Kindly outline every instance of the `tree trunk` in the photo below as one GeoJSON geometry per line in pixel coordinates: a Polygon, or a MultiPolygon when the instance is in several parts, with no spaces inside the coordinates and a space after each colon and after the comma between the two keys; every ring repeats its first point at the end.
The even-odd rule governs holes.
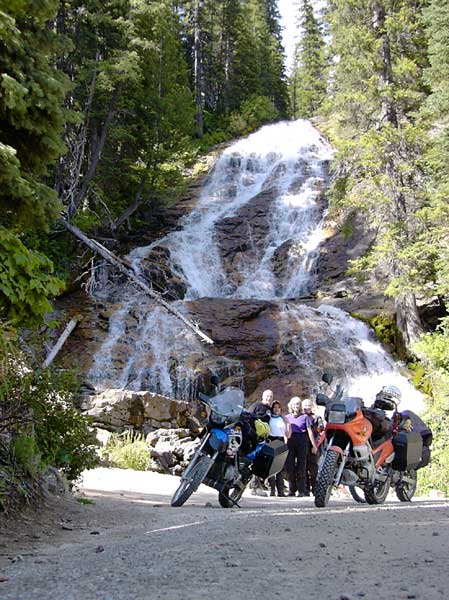
{"type": "Polygon", "coordinates": [[[396,323],[405,349],[410,351],[411,347],[420,337],[425,331],[417,308],[415,295],[411,291],[398,297],[395,302],[396,308],[396,323]]]}
{"type": "Polygon", "coordinates": [[[115,108],[118,97],[121,88],[117,87],[114,92],[107,115],[102,128],[100,137],[93,152],[87,172],[83,178],[81,186],[78,192],[68,207],[68,218],[71,219],[75,215],[81,204],[87,192],[89,186],[94,176],[107,138],[109,126],[115,114],[115,108]]]}
{"type": "Polygon", "coordinates": [[[196,134],[198,138],[202,138],[204,133],[203,114],[204,99],[203,68],[203,64],[201,36],[200,16],[203,0],[195,0],[194,9],[194,73],[195,95],[195,102],[196,110],[195,114],[196,134]]]}
{"type": "Polygon", "coordinates": [[[74,329],[82,317],[81,316],[77,316],[70,321],[59,338],[57,342],[51,351],[50,351],[42,365],[42,369],[48,367],[53,361],[61,349],[70,334],[74,329]]]}

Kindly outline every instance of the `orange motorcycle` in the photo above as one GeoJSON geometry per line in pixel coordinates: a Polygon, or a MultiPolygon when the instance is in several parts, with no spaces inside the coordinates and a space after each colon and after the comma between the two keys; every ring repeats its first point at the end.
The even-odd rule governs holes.
{"type": "MultiPolygon", "coordinates": [[[[416,469],[425,466],[423,459],[423,439],[420,433],[411,431],[399,431],[402,416],[397,410],[397,404],[392,400],[380,407],[366,408],[361,398],[346,396],[342,387],[337,385],[331,397],[319,392],[316,398],[317,404],[325,407],[325,416],[326,424],[319,468],[314,494],[316,507],[323,507],[327,505],[334,486],[345,485],[353,491],[355,487],[362,488],[367,504],[380,504],[384,502],[392,485],[395,489],[397,497],[402,501],[410,501],[415,492],[417,484],[416,469]],[[393,415],[391,419],[386,416],[385,410],[393,410],[393,415]]],[[[326,372],[322,378],[330,387],[332,376],[326,372]]]]}

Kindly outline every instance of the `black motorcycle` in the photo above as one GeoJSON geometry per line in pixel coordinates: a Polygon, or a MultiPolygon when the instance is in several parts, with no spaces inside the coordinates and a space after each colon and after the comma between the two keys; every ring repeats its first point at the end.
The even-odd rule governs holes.
{"type": "Polygon", "coordinates": [[[170,501],[173,507],[181,507],[202,483],[217,490],[220,505],[225,508],[237,506],[253,474],[265,478],[282,470],[288,451],[287,446],[278,441],[262,442],[258,440],[253,417],[244,410],[244,394],[240,389],[229,387],[210,398],[200,393],[200,400],[207,405],[209,413],[208,420],[200,445],[182,476],[180,484],[170,501]]]}

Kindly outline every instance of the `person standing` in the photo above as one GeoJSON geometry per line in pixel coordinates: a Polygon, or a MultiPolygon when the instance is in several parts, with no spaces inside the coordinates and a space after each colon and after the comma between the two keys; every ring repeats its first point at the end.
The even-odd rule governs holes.
{"type": "MultiPolygon", "coordinates": [[[[318,452],[312,453],[312,444],[310,443],[306,464],[306,488],[305,495],[310,497],[310,493],[314,493],[315,486],[318,470],[318,452]]],[[[319,434],[323,425],[322,418],[313,413],[313,401],[307,398],[302,401],[302,409],[304,414],[309,416],[312,421],[311,428],[316,447],[318,444],[319,434]]]]}
{"type": "Polygon", "coordinates": [[[297,491],[299,497],[306,496],[306,471],[307,457],[312,445],[311,451],[316,455],[317,449],[314,437],[312,431],[312,420],[309,415],[302,413],[302,405],[300,397],[293,397],[288,404],[289,413],[286,418],[290,424],[291,430],[291,435],[288,441],[289,451],[286,463],[286,467],[289,483],[289,496],[295,496],[297,491]]]}
{"type": "MultiPolygon", "coordinates": [[[[270,431],[269,440],[279,440],[286,443],[290,434],[290,424],[284,417],[282,414],[282,409],[281,405],[278,401],[274,401],[271,405],[270,431]]],[[[267,479],[270,486],[270,496],[275,496],[277,491],[277,495],[281,497],[285,496],[283,471],[282,471],[267,479]]]]}
{"type": "MultiPolygon", "coordinates": [[[[263,392],[261,401],[257,401],[250,406],[248,411],[253,417],[269,423],[271,415],[271,405],[273,401],[273,391],[268,389],[263,392]]],[[[256,476],[253,476],[249,484],[252,495],[267,496],[266,488],[264,485],[263,480],[256,476]]]]}

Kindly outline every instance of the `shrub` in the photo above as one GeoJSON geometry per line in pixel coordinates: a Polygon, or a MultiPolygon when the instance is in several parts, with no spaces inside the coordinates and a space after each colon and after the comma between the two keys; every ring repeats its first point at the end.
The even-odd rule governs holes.
{"type": "Polygon", "coordinates": [[[420,341],[414,345],[413,349],[421,360],[426,372],[424,379],[431,390],[431,395],[427,412],[424,419],[432,429],[434,437],[432,448],[432,457],[431,464],[419,473],[419,492],[424,493],[432,489],[437,489],[449,497],[449,317],[442,320],[441,324],[436,331],[422,336],[420,341]]]}
{"type": "Polygon", "coordinates": [[[34,371],[28,368],[23,356],[16,350],[10,350],[0,360],[0,433],[10,438],[9,451],[13,462],[21,464],[29,475],[36,475],[38,470],[50,465],[61,469],[69,480],[75,480],[83,470],[96,464],[95,442],[91,433],[89,419],[80,413],[73,404],[73,395],[76,385],[73,375],[57,373],[49,369],[34,371]]]}
{"type": "Polygon", "coordinates": [[[274,121],[279,118],[279,113],[271,100],[264,96],[253,95],[242,103],[239,111],[231,114],[229,121],[229,130],[231,134],[236,136],[247,135],[262,125],[274,121]]]}
{"type": "Polygon", "coordinates": [[[126,469],[131,469],[143,471],[147,470],[148,468],[151,455],[149,446],[145,440],[143,434],[135,434],[131,431],[127,431],[122,434],[113,434],[109,440],[105,448],[102,452],[103,457],[107,459],[111,466],[126,469]]]}

